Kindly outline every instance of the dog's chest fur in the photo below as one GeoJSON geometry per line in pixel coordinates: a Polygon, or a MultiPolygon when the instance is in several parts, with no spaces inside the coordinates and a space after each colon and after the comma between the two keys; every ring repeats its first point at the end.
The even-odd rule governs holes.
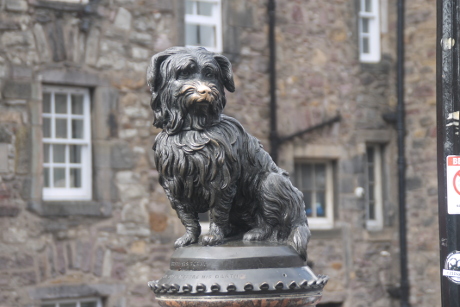
{"type": "Polygon", "coordinates": [[[252,147],[253,152],[260,151],[260,145],[256,139],[248,135],[237,121],[224,115],[220,123],[205,130],[199,131],[192,130],[184,131],[170,136],[165,132],[160,133],[155,140],[154,148],[156,165],[160,175],[160,182],[167,192],[178,200],[187,202],[200,211],[205,211],[214,205],[215,201],[220,199],[224,190],[232,188],[236,181],[245,181],[245,178],[241,178],[243,164],[245,168],[255,168],[257,163],[248,156],[246,152],[251,152],[248,147],[252,147]]]}

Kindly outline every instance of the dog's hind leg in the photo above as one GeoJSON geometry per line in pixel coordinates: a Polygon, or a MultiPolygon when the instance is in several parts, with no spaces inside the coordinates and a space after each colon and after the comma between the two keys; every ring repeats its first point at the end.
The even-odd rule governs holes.
{"type": "MultiPolygon", "coordinates": [[[[250,241],[253,240],[264,240],[268,239],[282,241],[289,240],[288,238],[294,228],[297,229],[299,225],[307,225],[307,222],[302,195],[291,183],[288,176],[281,172],[279,173],[271,173],[261,181],[258,197],[260,203],[255,221],[257,226],[244,235],[244,240],[250,241]]],[[[305,253],[300,250],[300,246],[304,244],[306,249],[306,240],[304,238],[309,236],[302,236],[302,239],[293,235],[293,240],[297,241],[294,245],[300,254],[305,253]]],[[[308,231],[308,225],[305,230],[304,228],[299,229],[300,232],[308,231]]]]}

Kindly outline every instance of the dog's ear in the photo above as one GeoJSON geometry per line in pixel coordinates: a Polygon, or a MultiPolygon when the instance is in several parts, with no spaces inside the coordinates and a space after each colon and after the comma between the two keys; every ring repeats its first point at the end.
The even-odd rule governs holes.
{"type": "Polygon", "coordinates": [[[222,74],[223,84],[225,87],[229,92],[233,92],[235,91],[235,87],[233,77],[232,66],[229,60],[224,56],[215,53],[214,57],[221,69],[222,74]]]}
{"type": "Polygon", "coordinates": [[[153,94],[157,93],[158,89],[162,82],[162,78],[160,70],[161,63],[166,59],[172,55],[177,53],[179,48],[173,47],[166,50],[162,52],[155,54],[151,59],[150,64],[147,70],[147,83],[152,93],[153,94]]]}

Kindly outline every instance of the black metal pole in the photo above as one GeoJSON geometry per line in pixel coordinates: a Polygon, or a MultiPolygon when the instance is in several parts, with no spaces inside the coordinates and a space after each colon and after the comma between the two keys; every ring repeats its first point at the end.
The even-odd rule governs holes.
{"type": "Polygon", "coordinates": [[[270,111],[270,154],[274,162],[277,163],[278,157],[278,153],[279,141],[277,129],[277,118],[276,81],[276,49],[275,32],[276,10],[276,5],[275,0],[268,0],[268,17],[269,31],[268,35],[269,47],[269,79],[270,111]]]}
{"type": "Polygon", "coordinates": [[[437,49],[437,105],[438,177],[439,234],[440,238],[440,252],[441,298],[443,307],[460,307],[460,286],[444,275],[443,271],[448,255],[460,250],[460,214],[448,214],[449,197],[447,193],[449,185],[453,185],[453,181],[447,179],[447,156],[452,155],[460,156],[460,138],[458,134],[458,126],[452,125],[455,118],[454,114],[460,110],[459,71],[460,67],[458,46],[459,40],[458,30],[460,9],[458,0],[437,0],[437,37],[436,41],[437,49]]]}
{"type": "Polygon", "coordinates": [[[410,306],[409,301],[409,285],[407,261],[408,261],[407,252],[406,213],[406,192],[405,171],[406,167],[405,154],[405,118],[404,95],[404,0],[398,0],[397,7],[397,66],[397,97],[398,101],[397,108],[397,123],[398,145],[398,176],[399,187],[398,191],[399,209],[399,224],[400,262],[401,288],[401,306],[406,307],[410,306]]]}

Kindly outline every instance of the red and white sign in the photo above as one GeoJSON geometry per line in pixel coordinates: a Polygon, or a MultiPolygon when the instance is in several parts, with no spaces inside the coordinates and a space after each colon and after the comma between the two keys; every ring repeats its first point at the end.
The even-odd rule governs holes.
{"type": "Polygon", "coordinates": [[[460,214],[460,156],[447,156],[447,162],[446,160],[447,169],[446,174],[447,172],[447,198],[448,214],[460,214]]]}

